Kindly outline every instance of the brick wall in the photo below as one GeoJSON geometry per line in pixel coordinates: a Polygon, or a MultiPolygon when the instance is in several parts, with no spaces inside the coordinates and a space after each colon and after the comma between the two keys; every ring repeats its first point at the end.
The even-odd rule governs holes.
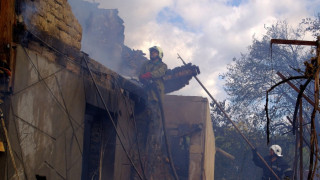
{"type": "Polygon", "coordinates": [[[67,0],[24,0],[21,4],[21,8],[23,19],[29,31],[37,31],[43,32],[56,39],[60,40],[64,43],[79,50],[81,49],[82,28],[78,21],[75,17],[67,0]]]}

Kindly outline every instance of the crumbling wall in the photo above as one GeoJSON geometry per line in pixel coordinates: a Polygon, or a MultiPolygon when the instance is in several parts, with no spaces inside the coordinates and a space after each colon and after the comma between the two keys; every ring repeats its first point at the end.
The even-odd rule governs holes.
{"type": "MultiPolygon", "coordinates": [[[[9,99],[11,105],[8,108],[6,119],[9,123],[9,130],[16,163],[16,168],[10,163],[7,166],[7,170],[0,178],[9,179],[16,179],[17,175],[15,171],[17,169],[20,179],[35,179],[36,175],[44,176],[48,179],[81,179],[83,154],[85,112],[87,104],[102,109],[106,108],[100,98],[84,60],[85,54],[80,52],[81,30],[80,25],[73,15],[67,0],[25,0],[17,1],[19,21],[25,28],[15,32],[19,39],[13,48],[15,53],[14,80],[12,95],[9,99]]],[[[133,86],[114,72],[95,61],[87,57],[88,64],[107,107],[116,119],[117,124],[125,128],[126,135],[122,134],[121,138],[132,138],[132,122],[128,121],[132,115],[134,103],[130,99],[131,91],[122,86],[128,86],[135,91],[133,86]]],[[[129,164],[118,138],[115,145],[115,176],[130,177],[130,166],[122,164],[129,164]]],[[[123,141],[125,148],[130,149],[132,142],[123,141]]]]}
{"type": "MultiPolygon", "coordinates": [[[[19,176],[28,179],[34,179],[36,175],[46,176],[49,179],[81,179],[82,165],[84,149],[83,150],[86,109],[87,104],[89,104],[103,110],[108,109],[112,115],[116,123],[117,129],[120,133],[120,139],[117,137],[115,147],[114,176],[123,179],[129,179],[131,166],[123,150],[121,142],[129,153],[133,143],[134,135],[134,125],[132,120],[134,107],[134,103],[129,96],[130,93],[122,86],[124,84],[121,79],[114,73],[97,63],[89,64],[102,97],[100,97],[95,85],[88,72],[87,69],[78,64],[74,61],[69,62],[63,57],[58,56],[55,52],[36,43],[30,43],[30,49],[19,45],[16,47],[17,55],[16,73],[13,92],[11,97],[10,116],[6,117],[10,121],[9,130],[13,149],[16,154],[16,160],[19,176]]],[[[11,165],[6,177],[16,177],[14,169],[11,165]]],[[[111,121],[106,114],[105,121],[111,121]]],[[[114,127],[109,127],[113,131],[114,127]]]]}
{"type": "Polygon", "coordinates": [[[98,61],[102,64],[122,75],[129,76],[137,76],[139,70],[143,62],[147,60],[144,53],[140,50],[133,50],[128,47],[124,45],[124,28],[125,30],[124,21],[119,17],[118,13],[119,13],[117,9],[102,9],[98,7],[100,5],[97,3],[91,3],[81,0],[69,0],[69,2],[75,15],[78,19],[83,28],[82,45],[82,50],[90,55],[90,57],[98,61]]]}
{"type": "Polygon", "coordinates": [[[70,6],[67,0],[17,0],[20,4],[21,13],[22,17],[20,18],[25,24],[27,29],[33,33],[38,34],[44,34],[54,39],[57,39],[70,46],[80,50],[81,48],[82,28],[78,21],[73,14],[70,6]]]}
{"type": "MultiPolygon", "coordinates": [[[[80,52],[81,32],[81,27],[73,15],[66,0],[17,0],[19,23],[25,26],[25,31],[15,31],[20,38],[13,48],[16,54],[15,59],[13,94],[9,99],[10,103],[7,119],[9,123],[10,138],[16,160],[18,173],[21,179],[34,179],[36,175],[45,176],[49,179],[81,179],[84,135],[84,124],[86,117],[85,113],[87,104],[103,109],[108,108],[116,119],[117,130],[121,133],[116,140],[115,148],[114,175],[115,179],[129,179],[132,167],[123,149],[127,149],[129,154],[135,153],[133,149],[136,142],[135,132],[134,109],[135,103],[144,101],[140,99],[143,94],[140,90],[100,63],[88,58],[97,86],[93,82],[83,58],[85,54],[80,52]],[[134,91],[139,91],[135,95],[137,102],[132,101],[134,91]],[[102,98],[98,92],[96,86],[101,92],[102,98]]],[[[133,51],[123,45],[123,29],[119,31],[115,28],[114,37],[119,35],[120,39],[94,39],[104,44],[104,40],[111,43],[112,47],[107,45],[99,47],[99,51],[108,51],[115,53],[112,60],[116,60],[120,49],[123,64],[129,64],[125,69],[126,71],[135,65],[127,62],[146,60],[142,51],[133,51]]],[[[190,152],[190,158],[193,164],[190,168],[190,177],[204,177],[198,172],[203,173],[203,158],[207,158],[203,153],[204,143],[204,131],[198,132],[191,137],[190,152]]],[[[112,25],[113,21],[98,27],[124,27],[120,20],[115,9],[106,14],[102,13],[102,17],[96,23],[104,22],[104,17],[116,18],[118,25],[112,25]]],[[[17,179],[13,165],[9,163],[5,175],[6,179],[17,179]]],[[[204,124],[202,113],[208,113],[202,110],[199,114],[201,123],[194,119],[186,124],[204,124]]],[[[174,129],[180,124],[173,120],[168,127],[174,129]]],[[[195,109],[191,109],[192,115],[196,115],[195,109]]],[[[209,152],[212,148],[212,142],[208,147],[209,152]]],[[[195,116],[188,116],[181,119],[188,118],[195,116]]],[[[91,34],[96,31],[91,29],[91,34]]],[[[180,111],[184,109],[181,105],[180,111]]]]}
{"type": "MultiPolygon", "coordinates": [[[[84,94],[83,81],[81,77],[71,72],[63,66],[47,59],[40,53],[21,46],[17,46],[17,57],[16,70],[13,93],[11,97],[11,104],[9,121],[10,123],[9,130],[13,149],[17,154],[16,160],[19,176],[28,179],[35,179],[36,175],[46,176],[49,179],[80,179],[82,163],[82,149],[83,129],[82,125],[84,120],[85,98],[84,94]]],[[[9,173],[6,177],[16,177],[15,172],[10,169],[9,173]]],[[[50,53],[49,49],[43,50],[40,45],[37,50],[41,50],[45,54],[50,53]]]]}
{"type": "MultiPolygon", "coordinates": [[[[187,179],[214,179],[214,166],[215,144],[215,139],[211,122],[208,99],[200,97],[184,96],[166,95],[164,99],[164,106],[166,122],[166,127],[170,135],[171,140],[175,138],[180,138],[180,141],[172,146],[171,149],[178,148],[188,148],[189,154],[188,175],[187,179]]],[[[179,170],[179,167],[175,168],[179,170]]]]}

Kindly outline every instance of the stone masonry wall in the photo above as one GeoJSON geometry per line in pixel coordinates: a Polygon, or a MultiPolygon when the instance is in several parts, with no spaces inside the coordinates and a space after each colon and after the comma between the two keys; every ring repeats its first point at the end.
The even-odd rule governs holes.
{"type": "Polygon", "coordinates": [[[75,17],[67,0],[25,0],[21,2],[21,8],[23,20],[27,27],[27,30],[31,31],[43,31],[40,33],[45,33],[48,35],[60,40],[64,43],[79,50],[81,49],[82,28],[78,21],[75,17]]]}

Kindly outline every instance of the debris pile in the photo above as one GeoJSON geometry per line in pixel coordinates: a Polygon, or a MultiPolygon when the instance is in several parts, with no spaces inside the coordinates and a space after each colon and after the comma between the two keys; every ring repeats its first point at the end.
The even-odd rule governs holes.
{"type": "Polygon", "coordinates": [[[190,63],[187,64],[167,71],[165,77],[164,76],[165,86],[165,93],[169,93],[180,89],[189,84],[189,82],[193,76],[200,74],[200,72],[199,67],[190,63]]]}

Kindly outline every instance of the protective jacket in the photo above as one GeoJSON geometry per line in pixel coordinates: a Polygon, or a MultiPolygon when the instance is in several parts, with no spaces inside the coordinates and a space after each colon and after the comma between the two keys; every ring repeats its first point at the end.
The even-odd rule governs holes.
{"type": "Polygon", "coordinates": [[[151,60],[149,60],[142,65],[139,75],[139,77],[143,74],[150,72],[151,74],[151,78],[149,79],[141,79],[140,77],[140,81],[144,84],[147,91],[148,99],[149,102],[154,101],[158,102],[157,91],[156,93],[157,90],[160,95],[162,99],[164,95],[164,86],[163,77],[165,74],[167,70],[167,65],[160,60],[155,61],[151,60]]]}
{"type": "MultiPolygon", "coordinates": [[[[282,157],[277,157],[277,159],[275,161],[271,162],[271,156],[265,156],[264,159],[272,169],[277,175],[280,179],[285,179],[285,177],[290,177],[292,172],[290,167],[289,166],[282,157]]],[[[253,161],[255,165],[263,169],[263,175],[261,179],[264,180],[276,180],[275,176],[272,173],[266,166],[262,161],[262,160],[258,158],[257,154],[253,152],[253,161]]]]}
{"type": "Polygon", "coordinates": [[[150,60],[144,63],[141,68],[139,74],[140,81],[143,83],[148,97],[147,101],[148,123],[148,134],[146,144],[146,158],[147,158],[145,170],[147,179],[165,179],[172,180],[174,179],[170,172],[169,166],[166,162],[164,147],[163,134],[163,126],[161,118],[163,118],[161,111],[161,101],[163,100],[164,92],[164,82],[163,78],[167,70],[167,65],[159,59],[155,60],[150,60]]]}

